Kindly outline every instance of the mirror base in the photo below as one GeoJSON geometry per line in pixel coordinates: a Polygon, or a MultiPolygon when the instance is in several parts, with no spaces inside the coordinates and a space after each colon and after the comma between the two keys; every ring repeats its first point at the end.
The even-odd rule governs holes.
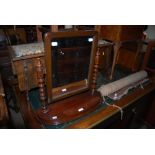
{"type": "Polygon", "coordinates": [[[57,125],[65,123],[72,121],[92,112],[102,103],[102,99],[99,92],[95,92],[92,96],[91,91],[87,91],[89,92],[82,93],[72,97],[53,103],[48,106],[48,112],[44,113],[40,108],[37,112],[37,114],[40,120],[43,124],[53,125],[57,125]]]}

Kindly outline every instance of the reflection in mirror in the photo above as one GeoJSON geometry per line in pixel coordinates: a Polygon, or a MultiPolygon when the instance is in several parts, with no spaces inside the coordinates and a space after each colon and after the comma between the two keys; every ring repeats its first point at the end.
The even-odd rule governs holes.
{"type": "Polygon", "coordinates": [[[51,40],[52,62],[52,72],[53,70],[52,77],[52,84],[53,88],[54,88],[66,85],[71,83],[80,81],[85,80],[87,81],[88,79],[88,74],[92,47],[93,37],[91,36],[85,36],[81,37],[75,37],[61,38],[53,39],[51,40]]]}

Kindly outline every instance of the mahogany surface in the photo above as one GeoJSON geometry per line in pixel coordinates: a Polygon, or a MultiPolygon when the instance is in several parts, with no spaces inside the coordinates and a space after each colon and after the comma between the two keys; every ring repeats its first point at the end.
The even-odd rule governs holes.
{"type": "Polygon", "coordinates": [[[40,108],[37,113],[40,119],[45,121],[42,121],[43,125],[44,123],[52,125],[56,125],[69,122],[69,121],[74,120],[91,112],[98,107],[101,103],[102,102],[101,97],[99,93],[95,93],[93,96],[90,91],[88,92],[79,94],[60,101],[54,103],[49,105],[48,108],[48,110],[45,114],[40,108]]]}

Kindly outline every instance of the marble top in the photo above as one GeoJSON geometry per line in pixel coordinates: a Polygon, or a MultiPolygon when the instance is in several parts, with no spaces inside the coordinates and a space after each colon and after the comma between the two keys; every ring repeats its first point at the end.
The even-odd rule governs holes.
{"type": "Polygon", "coordinates": [[[36,43],[24,44],[11,46],[11,47],[14,52],[15,57],[17,58],[26,56],[31,55],[44,53],[44,46],[43,42],[38,42],[40,43],[36,43]]]}

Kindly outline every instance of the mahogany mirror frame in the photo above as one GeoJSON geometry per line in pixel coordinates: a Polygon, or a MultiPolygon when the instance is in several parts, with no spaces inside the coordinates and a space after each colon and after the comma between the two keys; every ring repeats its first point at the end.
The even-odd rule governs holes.
{"type": "Polygon", "coordinates": [[[46,74],[46,83],[48,99],[48,103],[62,99],[73,95],[78,94],[85,91],[93,89],[91,87],[93,74],[93,70],[95,61],[95,56],[97,51],[98,43],[98,35],[97,31],[68,31],[66,32],[49,32],[45,34],[44,39],[45,58],[46,74]],[[54,88],[53,89],[52,82],[52,57],[51,40],[54,39],[62,38],[79,37],[88,37],[86,36],[90,37],[90,35],[93,39],[92,43],[92,47],[90,57],[90,61],[88,75],[88,82],[87,80],[83,80],[78,82],[74,82],[66,85],[54,88]],[[67,91],[62,93],[63,88],[64,89],[67,89],[67,91]]]}

